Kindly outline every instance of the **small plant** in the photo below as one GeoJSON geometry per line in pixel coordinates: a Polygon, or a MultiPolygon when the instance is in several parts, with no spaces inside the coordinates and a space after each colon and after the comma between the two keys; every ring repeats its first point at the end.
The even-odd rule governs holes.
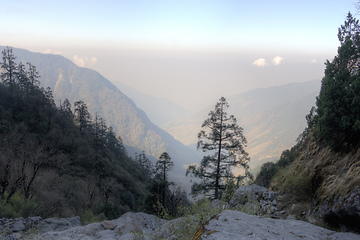
{"type": "Polygon", "coordinates": [[[86,209],[88,210],[83,210],[80,214],[80,221],[82,225],[85,225],[96,222],[101,222],[99,221],[105,220],[105,216],[101,215],[96,216],[93,212],[92,210],[86,209]]]}
{"type": "Polygon", "coordinates": [[[19,192],[17,192],[13,195],[12,195],[8,201],[6,200],[8,195],[8,194],[6,191],[3,198],[0,197],[0,217],[12,218],[23,217],[28,217],[34,215],[35,210],[36,206],[35,202],[29,199],[25,199],[24,195],[23,195],[19,192]]]}

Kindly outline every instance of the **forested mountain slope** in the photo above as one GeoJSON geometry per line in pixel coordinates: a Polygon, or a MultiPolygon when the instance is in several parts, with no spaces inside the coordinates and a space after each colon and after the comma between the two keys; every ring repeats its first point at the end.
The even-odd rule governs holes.
{"type": "MultiPolygon", "coordinates": [[[[125,145],[131,147],[129,151],[145,152],[157,159],[162,152],[167,151],[174,161],[175,165],[174,168],[175,174],[171,174],[174,179],[183,178],[185,171],[183,165],[198,161],[197,153],[193,150],[185,146],[175,139],[169,134],[152,123],[148,118],[145,113],[136,106],[133,101],[126,96],[109,81],[97,72],[89,69],[79,67],[69,60],[61,56],[57,55],[34,53],[26,50],[13,48],[13,50],[18,62],[30,62],[37,67],[41,77],[40,79],[42,86],[51,88],[53,92],[55,103],[58,104],[66,98],[73,102],[80,100],[85,101],[92,116],[98,115],[107,120],[107,124],[113,127],[115,133],[121,136],[125,145]]],[[[0,47],[1,51],[5,47],[0,47]]]]}
{"type": "Polygon", "coordinates": [[[115,136],[114,132],[98,119],[94,119],[94,124],[86,122],[81,129],[75,122],[79,119],[71,111],[66,103],[59,108],[54,105],[51,92],[44,89],[40,89],[36,83],[32,86],[27,80],[19,83],[0,83],[0,217],[25,217],[30,215],[51,216],[64,216],[102,214],[110,219],[130,210],[140,210],[144,205],[144,199],[147,193],[144,175],[139,164],[134,161],[127,156],[121,142],[115,136]]]}

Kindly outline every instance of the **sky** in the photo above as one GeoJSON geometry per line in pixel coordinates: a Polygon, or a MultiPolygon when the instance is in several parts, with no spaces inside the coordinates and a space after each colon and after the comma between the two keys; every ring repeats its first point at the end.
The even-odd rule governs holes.
{"type": "Polygon", "coordinates": [[[60,54],[71,60],[79,66],[94,69],[113,82],[119,81],[147,94],[166,98],[190,111],[196,111],[215,102],[222,96],[229,96],[256,88],[261,88],[289,83],[321,79],[324,73],[324,62],[331,59],[336,55],[339,44],[337,37],[338,28],[343,24],[346,16],[349,11],[356,15],[356,0],[304,0],[300,1],[278,0],[260,0],[256,1],[232,0],[119,0],[115,1],[73,0],[54,1],[50,0],[0,0],[1,12],[0,44],[42,53],[60,54]]]}

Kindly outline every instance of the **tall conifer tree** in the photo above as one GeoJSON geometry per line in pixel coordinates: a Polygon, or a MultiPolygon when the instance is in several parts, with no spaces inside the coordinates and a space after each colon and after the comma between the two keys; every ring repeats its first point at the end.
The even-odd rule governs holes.
{"type": "Polygon", "coordinates": [[[229,116],[226,111],[228,109],[229,105],[224,97],[221,97],[219,101],[215,104],[215,109],[208,114],[209,117],[203,122],[202,126],[203,130],[200,131],[198,135],[198,149],[211,153],[202,159],[200,166],[190,165],[187,170],[186,175],[190,174],[203,180],[199,183],[195,183],[192,188],[194,193],[203,193],[211,196],[216,199],[220,198],[221,192],[225,190],[227,180],[236,178],[232,173],[232,169],[238,166],[242,166],[247,174],[249,169],[248,163],[250,159],[245,149],[247,142],[242,128],[238,126],[236,118],[232,115],[229,116]]]}
{"type": "Polygon", "coordinates": [[[322,84],[319,96],[317,99],[317,133],[319,137],[330,145],[335,150],[345,150],[357,145],[360,143],[360,52],[360,27],[359,22],[349,13],[344,24],[339,29],[338,36],[340,43],[338,50],[338,55],[331,61],[326,62],[325,76],[322,80],[322,84]]]}

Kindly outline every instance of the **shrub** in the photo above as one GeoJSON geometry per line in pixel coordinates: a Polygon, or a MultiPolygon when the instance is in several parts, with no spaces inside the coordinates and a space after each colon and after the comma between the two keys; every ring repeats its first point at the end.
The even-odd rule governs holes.
{"type": "Polygon", "coordinates": [[[28,217],[34,215],[36,207],[36,205],[34,201],[29,199],[25,199],[24,194],[23,196],[20,192],[16,192],[9,200],[7,203],[6,201],[8,194],[9,193],[5,193],[4,198],[0,198],[0,217],[11,218],[24,217],[28,217]]]}

